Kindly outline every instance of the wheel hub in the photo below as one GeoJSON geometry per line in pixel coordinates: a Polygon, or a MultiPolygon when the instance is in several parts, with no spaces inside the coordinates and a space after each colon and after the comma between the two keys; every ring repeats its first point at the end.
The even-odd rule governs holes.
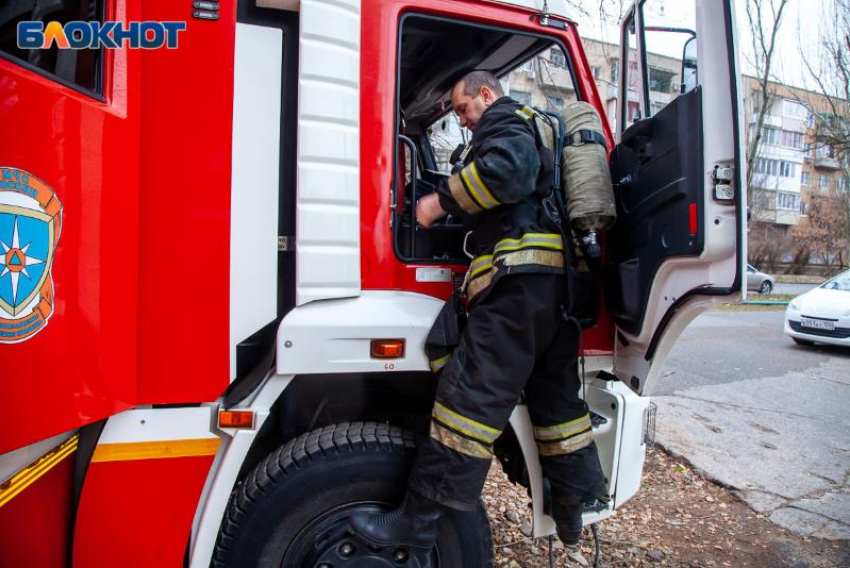
{"type": "Polygon", "coordinates": [[[382,512],[388,508],[374,505],[352,504],[321,515],[307,526],[301,532],[293,541],[282,562],[282,566],[301,566],[316,568],[439,568],[439,556],[437,548],[429,552],[425,552],[400,546],[386,547],[379,547],[368,545],[350,533],[347,526],[349,515],[361,511],[369,513],[382,512]]]}
{"type": "Polygon", "coordinates": [[[368,546],[350,535],[346,535],[338,546],[329,546],[319,559],[314,568],[336,568],[344,566],[363,568],[423,568],[432,566],[428,553],[419,553],[403,547],[378,547],[368,546]]]}

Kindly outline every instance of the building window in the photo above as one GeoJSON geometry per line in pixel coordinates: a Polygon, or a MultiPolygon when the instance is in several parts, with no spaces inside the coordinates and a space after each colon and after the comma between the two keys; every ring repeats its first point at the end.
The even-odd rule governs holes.
{"type": "Polygon", "coordinates": [[[793,211],[799,211],[800,207],[799,200],[799,195],[795,193],[779,192],[777,196],[777,209],[793,211]]]}
{"type": "Polygon", "coordinates": [[[764,127],[762,130],[762,134],[761,139],[762,143],[770,145],[779,145],[781,137],[781,130],[776,128],[764,127]]]}
{"type": "Polygon", "coordinates": [[[804,186],[809,186],[810,182],[810,172],[808,172],[804,171],[803,173],[802,171],[801,185],[804,186]]]}
{"type": "Polygon", "coordinates": [[[64,24],[73,21],[103,21],[103,0],[66,0],[59,2],[42,2],[35,0],[19,0],[8,6],[5,2],[0,10],[0,55],[7,55],[17,62],[23,63],[47,73],[67,84],[100,94],[101,89],[102,49],[59,49],[55,43],[48,49],[18,49],[17,44],[17,26],[19,22],[26,21],[57,22],[64,24]]]}
{"type": "Polygon", "coordinates": [[[814,128],[815,122],[815,114],[811,112],[808,113],[806,124],[807,123],[807,128],[814,128]]]}
{"type": "Polygon", "coordinates": [[[761,94],[757,91],[753,91],[751,96],[752,104],[752,109],[753,115],[757,115],[761,112],[762,99],[761,94]]]}
{"type": "Polygon", "coordinates": [[[834,149],[829,145],[825,144],[817,146],[815,153],[817,158],[834,158],[834,149]]]}
{"type": "Polygon", "coordinates": [[[559,112],[563,110],[564,106],[564,99],[559,97],[551,97],[547,96],[547,112],[559,112]]]}
{"type": "Polygon", "coordinates": [[[836,185],[839,190],[844,191],[846,190],[847,186],[847,179],[843,177],[841,177],[836,180],[836,185]]]}
{"type": "Polygon", "coordinates": [[[510,97],[517,101],[519,104],[526,105],[532,105],[531,97],[531,93],[515,89],[510,89],[510,97]]]}
{"type": "Polygon", "coordinates": [[[613,84],[617,84],[619,80],[619,59],[610,59],[610,82],[613,84]]]}
{"type": "Polygon", "coordinates": [[[670,93],[675,73],[660,69],[651,67],[649,71],[649,86],[651,91],[666,93],[670,93]]]}
{"type": "Polygon", "coordinates": [[[779,174],[780,162],[777,160],[758,158],[755,163],[755,172],[757,173],[775,176],[779,174]]]}
{"type": "Polygon", "coordinates": [[[783,115],[790,118],[795,118],[801,120],[806,120],[808,116],[808,109],[803,105],[795,101],[784,99],[782,108],[783,110],[783,115]]]}
{"type": "Polygon", "coordinates": [[[796,173],[796,169],[795,164],[790,162],[782,161],[780,164],[780,176],[785,177],[795,177],[796,173]]]}
{"type": "Polygon", "coordinates": [[[639,104],[636,102],[628,102],[628,120],[632,122],[636,121],[640,119],[640,115],[639,104]]]}
{"type": "Polygon", "coordinates": [[[762,205],[763,209],[772,211],[776,209],[776,205],[777,201],[776,194],[778,192],[771,190],[764,190],[762,198],[762,205]]]}
{"type": "Polygon", "coordinates": [[[784,130],[782,132],[782,145],[786,147],[797,149],[803,149],[803,134],[799,132],[796,132],[784,130]]]}
{"type": "Polygon", "coordinates": [[[550,63],[558,67],[565,68],[566,66],[566,60],[564,55],[562,51],[558,48],[551,48],[549,58],[550,63]]]}
{"type": "Polygon", "coordinates": [[[818,187],[821,189],[824,189],[828,187],[828,176],[825,174],[820,174],[819,177],[819,183],[818,187]]]}
{"type": "Polygon", "coordinates": [[[601,68],[596,66],[594,66],[591,68],[594,79],[598,81],[601,80],[601,68]]]}

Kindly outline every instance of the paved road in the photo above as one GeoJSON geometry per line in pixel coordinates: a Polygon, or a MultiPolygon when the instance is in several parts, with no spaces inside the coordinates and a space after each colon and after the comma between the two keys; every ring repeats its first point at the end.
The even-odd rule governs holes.
{"type": "MultiPolygon", "coordinates": [[[[775,286],[773,292],[775,294],[799,295],[808,291],[816,287],[818,284],[806,284],[784,283],[779,282],[775,286]]],[[[757,299],[758,294],[753,294],[753,299],[757,299]]]]}
{"type": "Polygon", "coordinates": [[[674,453],[682,455],[708,476],[734,489],[744,500],[775,523],[799,533],[831,539],[850,539],[850,349],[798,346],[782,334],[783,312],[715,312],[703,314],[689,326],[668,360],[654,401],[658,404],[658,442],[674,453]]]}

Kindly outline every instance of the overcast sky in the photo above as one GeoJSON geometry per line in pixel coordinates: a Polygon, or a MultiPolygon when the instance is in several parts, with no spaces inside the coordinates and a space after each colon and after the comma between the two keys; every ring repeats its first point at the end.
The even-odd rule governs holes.
{"type": "MultiPolygon", "coordinates": [[[[780,41],[774,63],[775,78],[783,82],[803,87],[812,87],[813,83],[807,76],[800,54],[801,37],[804,49],[815,55],[823,19],[828,10],[831,0],[791,0],[784,13],[779,35],[780,41]]],[[[695,28],[693,0],[647,0],[645,7],[647,25],[661,25],[679,27],[695,28]]],[[[616,22],[616,16],[604,21],[598,13],[583,15],[574,13],[581,36],[619,43],[619,27],[616,22]]],[[[753,49],[744,0],[735,0],[739,49],[742,61],[742,72],[754,75],[754,69],[750,63],[753,59],[753,49]]],[[[684,35],[680,40],[673,34],[648,34],[647,41],[650,51],[681,58],[684,35]]],[[[621,2],[617,0],[606,0],[606,7],[609,13],[614,14],[621,2]]],[[[623,0],[622,5],[630,5],[630,0],[623,0]]]]}

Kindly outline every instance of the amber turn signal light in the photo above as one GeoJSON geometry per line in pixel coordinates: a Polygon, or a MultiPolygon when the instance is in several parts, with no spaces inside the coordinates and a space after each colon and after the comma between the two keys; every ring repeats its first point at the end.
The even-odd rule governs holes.
{"type": "Polygon", "coordinates": [[[404,354],[404,340],[398,340],[383,339],[379,340],[371,340],[371,354],[372,358],[384,359],[393,358],[401,358],[404,354]]]}
{"type": "Polygon", "coordinates": [[[219,412],[219,417],[218,424],[220,428],[253,428],[254,416],[253,411],[247,411],[243,410],[235,411],[227,411],[223,410],[219,412]]]}

